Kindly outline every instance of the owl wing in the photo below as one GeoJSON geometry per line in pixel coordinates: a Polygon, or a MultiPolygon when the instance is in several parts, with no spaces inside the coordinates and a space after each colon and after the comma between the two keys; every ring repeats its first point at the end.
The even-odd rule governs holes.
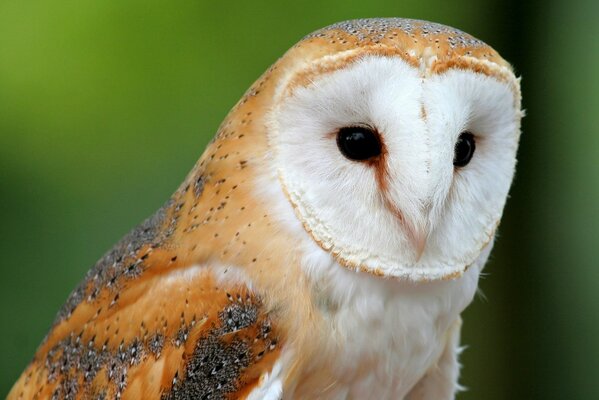
{"type": "Polygon", "coordinates": [[[93,267],[79,287],[75,289],[59,313],[53,326],[28,367],[10,392],[8,399],[54,398],[59,399],[97,398],[150,399],[243,398],[248,396],[271,371],[279,353],[279,340],[274,323],[259,297],[242,282],[228,278],[226,267],[217,269],[209,263],[196,265],[186,260],[172,236],[179,216],[176,201],[172,201],[123,239],[93,267]]]}

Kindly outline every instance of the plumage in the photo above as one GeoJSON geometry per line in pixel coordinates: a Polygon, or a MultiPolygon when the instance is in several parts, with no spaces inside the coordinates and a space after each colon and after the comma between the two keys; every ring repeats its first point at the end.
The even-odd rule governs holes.
{"type": "Polygon", "coordinates": [[[488,45],[458,30],[433,23],[402,19],[371,19],[342,22],[312,33],[295,45],[250,88],[222,123],[215,137],[189,175],[164,207],[124,238],[96,264],[69,297],[31,363],[10,392],[9,399],[54,398],[192,399],[199,398],[367,398],[450,399],[457,391],[460,314],[474,296],[480,271],[488,257],[513,175],[521,115],[519,83],[508,64],[488,45]],[[334,138],[338,129],[358,124],[377,130],[382,148],[381,155],[363,164],[343,157],[334,138]],[[478,142],[471,164],[458,169],[452,165],[455,140],[463,131],[472,131],[478,142]]]}

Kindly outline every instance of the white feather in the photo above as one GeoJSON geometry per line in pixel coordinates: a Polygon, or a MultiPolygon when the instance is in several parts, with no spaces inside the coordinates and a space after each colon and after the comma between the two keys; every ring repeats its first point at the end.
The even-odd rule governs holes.
{"type": "MultiPolygon", "coordinates": [[[[457,381],[458,371],[459,315],[471,301],[476,291],[480,272],[487,260],[514,171],[521,113],[509,83],[466,70],[451,70],[441,75],[427,76],[401,59],[368,56],[347,67],[315,78],[308,86],[286,90],[287,80],[277,89],[279,106],[271,112],[269,126],[271,150],[265,163],[272,167],[257,179],[258,196],[268,202],[279,229],[286,229],[296,238],[303,255],[301,263],[312,289],[312,303],[317,305],[324,324],[316,334],[323,348],[304,368],[313,371],[325,370],[335,383],[327,388],[297,387],[283,397],[356,398],[405,398],[412,389],[440,398],[452,398],[459,387],[457,381]],[[363,123],[375,127],[381,134],[387,150],[388,190],[383,194],[371,166],[346,159],[338,150],[334,134],[339,128],[363,123]],[[454,144],[463,130],[475,134],[477,148],[471,163],[458,171],[453,167],[454,144]],[[413,225],[427,231],[427,245],[420,259],[403,225],[393,214],[384,200],[390,201],[413,225]],[[346,268],[347,263],[366,271],[382,273],[385,277],[346,268]]],[[[302,352],[289,340],[278,363],[283,377],[293,355],[302,352]]]]}
{"type": "Polygon", "coordinates": [[[424,78],[420,71],[399,58],[369,56],[347,67],[315,79],[307,86],[288,91],[281,90],[280,106],[273,110],[270,120],[270,139],[276,152],[276,164],[282,182],[302,221],[317,241],[345,263],[388,275],[416,281],[440,279],[461,274],[477,257],[482,247],[492,239],[503,209],[514,171],[519,133],[520,110],[516,107],[511,86],[505,82],[472,71],[454,70],[424,78]],[[337,148],[335,133],[340,127],[364,124],[378,128],[387,150],[388,193],[381,193],[372,166],[346,159],[337,148]],[[462,131],[471,131],[477,138],[477,149],[472,163],[456,172],[452,164],[455,141],[462,131]],[[419,256],[404,226],[386,205],[391,202],[412,226],[425,231],[428,238],[424,253],[419,256]]]}

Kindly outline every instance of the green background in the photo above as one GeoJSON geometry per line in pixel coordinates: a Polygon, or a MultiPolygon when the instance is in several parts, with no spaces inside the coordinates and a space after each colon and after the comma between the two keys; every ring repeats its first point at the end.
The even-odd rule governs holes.
{"type": "Polygon", "coordinates": [[[599,399],[599,199],[599,3],[591,0],[533,2],[488,0],[326,1],[262,2],[79,0],[66,1],[0,0],[0,397],[6,393],[35,351],[64,299],[88,269],[118,238],[165,202],[194,163],[226,113],[251,83],[280,55],[306,33],[338,20],[375,16],[405,16],[436,21],[461,28],[493,45],[521,74],[526,111],[517,175],[494,254],[480,285],[483,293],[465,313],[462,383],[469,388],[459,399],[599,399]]]}

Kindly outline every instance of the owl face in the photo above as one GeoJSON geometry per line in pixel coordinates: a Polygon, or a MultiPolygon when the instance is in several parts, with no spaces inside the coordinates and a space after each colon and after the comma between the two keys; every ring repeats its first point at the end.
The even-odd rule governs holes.
{"type": "Polygon", "coordinates": [[[376,52],[352,51],[326,55],[289,72],[277,88],[276,104],[269,116],[270,142],[275,154],[275,166],[283,189],[306,230],[323,249],[330,251],[341,265],[381,275],[417,281],[459,277],[475,260],[492,239],[501,216],[515,168],[521,114],[517,82],[508,68],[497,66],[493,74],[483,68],[493,63],[473,60],[471,67],[447,68],[438,73],[434,71],[435,54],[421,57],[418,65],[399,54],[383,54],[378,48],[376,52]]]}

